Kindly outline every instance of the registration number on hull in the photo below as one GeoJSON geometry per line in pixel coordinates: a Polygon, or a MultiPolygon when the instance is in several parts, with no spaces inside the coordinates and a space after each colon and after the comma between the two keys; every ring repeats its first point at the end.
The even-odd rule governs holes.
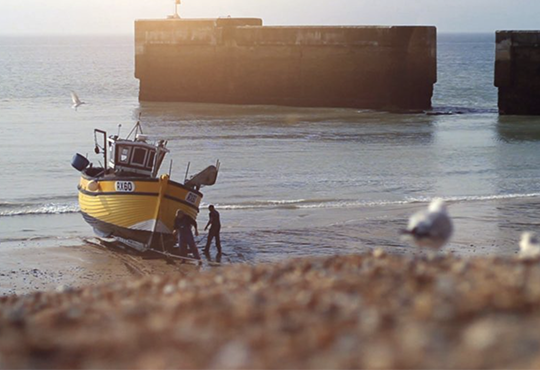
{"type": "Polygon", "coordinates": [[[135,190],[135,186],[134,182],[128,181],[118,181],[116,182],[115,183],[115,188],[117,192],[134,192],[135,190]]]}
{"type": "Polygon", "coordinates": [[[191,192],[189,192],[186,197],[186,201],[192,204],[196,204],[198,198],[197,195],[191,192]]]}

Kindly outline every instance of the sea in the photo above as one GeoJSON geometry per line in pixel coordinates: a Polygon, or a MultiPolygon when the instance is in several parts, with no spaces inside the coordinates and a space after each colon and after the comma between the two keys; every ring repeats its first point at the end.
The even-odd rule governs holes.
{"type": "MultiPolygon", "coordinates": [[[[455,225],[454,237],[443,253],[470,255],[515,255],[523,231],[540,231],[540,117],[499,116],[497,112],[497,89],[493,86],[495,46],[494,34],[439,34],[438,39],[438,78],[433,99],[433,113],[402,114],[354,109],[305,108],[138,102],[138,81],[134,76],[134,45],[132,36],[22,37],[0,37],[0,251],[21,248],[45,248],[53,246],[84,246],[95,238],[92,228],[83,221],[77,201],[78,172],[69,164],[74,153],[81,153],[96,163],[101,159],[94,154],[94,128],[125,136],[139,118],[146,133],[168,139],[171,152],[162,169],[179,182],[219,160],[221,164],[217,185],[203,188],[204,197],[198,222],[201,231],[208,219],[207,205],[214,204],[221,214],[224,255],[229,262],[260,263],[299,257],[363,253],[379,247],[398,254],[418,253],[417,248],[400,239],[399,232],[411,214],[425,207],[434,196],[446,199],[455,225]],[[76,110],[71,108],[71,90],[87,103],[76,110]]],[[[205,233],[200,233],[199,245],[205,244],[205,233]]]]}

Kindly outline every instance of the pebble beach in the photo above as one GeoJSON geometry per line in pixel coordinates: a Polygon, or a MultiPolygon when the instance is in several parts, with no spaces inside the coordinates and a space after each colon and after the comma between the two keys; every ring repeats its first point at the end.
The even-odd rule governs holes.
{"type": "Polygon", "coordinates": [[[538,368],[540,364],[540,283],[540,264],[536,261],[521,261],[514,257],[459,257],[448,255],[392,255],[378,249],[373,252],[359,255],[298,259],[272,264],[225,266],[203,271],[189,267],[164,275],[135,276],[98,285],[0,298],[0,368],[226,368],[230,369],[283,368],[538,368]]]}

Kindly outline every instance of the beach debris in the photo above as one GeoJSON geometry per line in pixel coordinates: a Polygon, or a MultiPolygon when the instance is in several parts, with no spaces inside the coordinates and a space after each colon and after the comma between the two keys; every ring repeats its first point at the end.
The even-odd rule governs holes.
{"type": "Polygon", "coordinates": [[[401,232],[407,239],[411,239],[414,244],[418,246],[437,250],[443,247],[450,239],[453,233],[453,226],[451,218],[448,214],[445,202],[439,198],[434,198],[431,202],[427,209],[413,214],[410,218],[407,228],[401,232]]]}
{"type": "Polygon", "coordinates": [[[520,249],[519,254],[519,258],[527,260],[530,259],[536,259],[540,258],[540,241],[538,237],[535,233],[530,232],[526,232],[522,234],[521,239],[519,245],[520,249]]]}

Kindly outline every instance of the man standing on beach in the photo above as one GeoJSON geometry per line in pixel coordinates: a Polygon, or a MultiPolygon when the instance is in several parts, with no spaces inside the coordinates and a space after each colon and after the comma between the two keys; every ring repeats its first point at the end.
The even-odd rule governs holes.
{"type": "Polygon", "coordinates": [[[205,230],[206,231],[210,225],[210,230],[208,236],[206,246],[204,250],[204,254],[209,254],[209,252],[212,240],[215,238],[216,242],[216,246],[218,251],[218,255],[221,255],[222,251],[221,249],[220,234],[221,225],[220,220],[220,216],[219,212],[215,209],[214,205],[210,205],[208,209],[210,210],[208,224],[206,225],[205,230]]]}
{"type": "Polygon", "coordinates": [[[188,252],[192,253],[195,259],[200,259],[200,256],[194,240],[194,237],[192,231],[192,227],[196,228],[195,229],[195,235],[198,236],[199,235],[196,221],[190,217],[185,214],[182,210],[178,210],[176,214],[174,225],[174,232],[178,239],[178,243],[180,247],[180,255],[183,257],[187,257],[188,252]]]}

